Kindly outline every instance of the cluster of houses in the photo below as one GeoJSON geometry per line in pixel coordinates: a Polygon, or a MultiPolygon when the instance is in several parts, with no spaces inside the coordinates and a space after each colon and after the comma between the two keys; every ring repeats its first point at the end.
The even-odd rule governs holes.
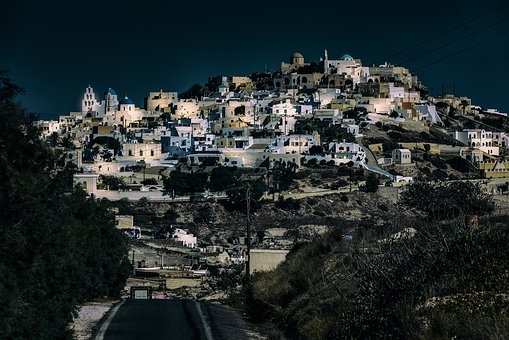
{"type": "MultiPolygon", "coordinates": [[[[301,53],[293,53],[288,62],[282,62],[280,71],[246,76],[221,76],[209,78],[201,97],[180,99],[177,92],[158,91],[149,93],[144,100],[144,107],[140,108],[127,96],[119,97],[114,89],[108,87],[100,97],[90,85],[83,92],[80,111],[71,113],[54,121],[39,121],[43,136],[70,142],[67,159],[75,162],[86,178],[92,193],[94,176],[104,174],[128,177],[132,175],[129,169],[135,166],[173,166],[184,157],[190,166],[206,163],[228,166],[254,167],[279,161],[303,164],[312,159],[340,164],[352,161],[357,164],[365,163],[365,150],[357,143],[340,140],[324,143],[318,133],[304,133],[296,128],[299,122],[306,119],[324,122],[338,126],[354,136],[361,136],[361,130],[381,120],[391,119],[396,122],[405,122],[405,126],[418,128],[442,123],[434,103],[441,101],[461,109],[465,112],[475,108],[467,97],[422,98],[425,88],[408,69],[386,63],[378,66],[363,66],[360,60],[345,54],[337,59],[330,58],[326,50],[319,62],[307,63],[301,53]],[[322,146],[325,153],[320,156],[312,153],[313,146],[322,146]],[[367,114],[354,116],[344,114],[353,110],[367,114]]],[[[480,130],[450,131],[452,136],[465,145],[462,156],[481,163],[488,156],[492,162],[498,155],[498,147],[508,145],[507,134],[480,130]]],[[[393,161],[405,163],[411,162],[406,151],[394,153],[393,161]]],[[[499,162],[495,167],[499,169],[506,165],[499,162]]]]}
{"type": "MultiPolygon", "coordinates": [[[[209,78],[200,96],[192,98],[179,98],[178,92],[158,91],[148,93],[141,108],[126,96],[120,98],[112,87],[99,94],[90,86],[84,89],[80,111],[72,112],[55,120],[38,122],[44,138],[65,145],[65,159],[75,163],[80,171],[74,178],[90,193],[98,196],[97,184],[99,175],[110,175],[128,178],[133,176],[133,167],[173,167],[184,160],[188,165],[209,164],[253,168],[283,162],[301,165],[311,161],[337,165],[351,162],[370,171],[376,171],[376,165],[366,166],[367,150],[353,140],[362,136],[363,130],[380,121],[388,121],[405,124],[405,128],[418,130],[443,124],[435,104],[442,102],[467,114],[476,109],[467,97],[445,96],[439,97],[423,96],[426,90],[417,77],[404,67],[388,64],[364,66],[360,60],[345,54],[335,60],[325,51],[319,62],[307,62],[301,53],[293,53],[287,62],[282,62],[278,72],[254,73],[250,76],[221,76],[209,78]],[[339,127],[352,136],[350,140],[322,141],[319,133],[305,130],[298,124],[304,121],[314,121],[339,127]],[[319,146],[323,152],[315,153],[319,146]]],[[[509,137],[506,133],[477,129],[447,132],[460,143],[459,155],[478,165],[487,178],[509,176],[509,162],[500,159],[500,148],[509,146],[509,137]]],[[[411,151],[403,147],[393,150],[389,160],[378,160],[378,164],[412,164],[411,151]]],[[[183,246],[194,249],[197,245],[197,237],[178,227],[170,237],[183,246]]],[[[119,216],[116,223],[134,238],[138,238],[142,232],[134,224],[131,216],[119,216]]],[[[220,251],[221,261],[231,263],[244,262],[239,256],[220,251]]]]}

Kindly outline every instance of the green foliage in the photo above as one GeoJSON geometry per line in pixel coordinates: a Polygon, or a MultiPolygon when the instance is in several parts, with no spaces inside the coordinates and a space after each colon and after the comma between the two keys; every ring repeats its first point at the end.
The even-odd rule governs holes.
{"type": "Polygon", "coordinates": [[[468,181],[437,181],[433,182],[421,180],[417,180],[407,185],[405,190],[401,194],[400,202],[410,207],[414,207],[428,215],[429,218],[442,220],[462,216],[473,214],[477,214],[482,215],[493,211],[494,207],[493,197],[483,190],[480,184],[468,181]]]}
{"type": "Polygon", "coordinates": [[[115,227],[113,214],[109,211],[109,202],[91,199],[80,189],[73,190],[69,184],[70,168],[61,172],[55,171],[53,154],[41,141],[38,132],[27,118],[21,105],[13,101],[22,90],[9,80],[4,72],[0,72],[0,179],[0,230],[3,238],[0,247],[0,339],[71,339],[72,334],[68,326],[78,305],[97,297],[109,296],[118,297],[130,272],[127,237],[115,227]]]}
{"type": "Polygon", "coordinates": [[[285,199],[281,198],[276,202],[275,206],[278,208],[285,210],[299,210],[301,205],[301,204],[300,200],[295,199],[290,197],[290,198],[285,199]]]}
{"type": "Polygon", "coordinates": [[[421,225],[413,232],[403,230],[399,238],[386,235],[377,240],[364,237],[363,241],[348,241],[342,237],[340,230],[334,230],[315,241],[295,247],[287,256],[287,260],[274,270],[254,275],[247,301],[253,317],[259,320],[270,320],[284,330],[286,338],[321,339],[397,339],[476,338],[482,328],[485,338],[505,338],[509,332],[507,313],[509,302],[505,294],[509,267],[509,249],[505,245],[509,238],[508,230],[472,230],[461,224],[428,224],[421,225]]]}
{"type": "Polygon", "coordinates": [[[115,190],[119,190],[123,189],[127,186],[126,185],[122,177],[119,177],[111,175],[100,175],[99,178],[98,185],[98,189],[115,190]]]}
{"type": "Polygon", "coordinates": [[[208,177],[207,173],[202,172],[190,173],[182,172],[181,168],[177,168],[177,169],[171,172],[169,176],[164,176],[163,181],[164,187],[167,192],[175,192],[176,195],[182,195],[189,194],[195,192],[203,192],[207,186],[207,181],[208,177]]]}
{"type": "Polygon", "coordinates": [[[229,207],[235,210],[247,210],[246,201],[248,188],[249,186],[250,208],[254,211],[261,207],[260,199],[268,189],[266,183],[261,179],[255,179],[257,180],[246,181],[248,182],[239,183],[236,186],[225,189],[228,196],[228,207],[229,207]]]}
{"type": "Polygon", "coordinates": [[[324,154],[324,150],[322,146],[320,145],[313,145],[309,150],[309,154],[312,155],[322,155],[324,154]]]}
{"type": "Polygon", "coordinates": [[[347,187],[349,185],[348,181],[341,179],[339,179],[330,185],[330,188],[333,189],[337,189],[347,187]]]}
{"type": "Polygon", "coordinates": [[[275,161],[273,166],[271,170],[272,170],[274,181],[277,182],[278,188],[276,189],[280,190],[286,190],[290,187],[292,183],[298,167],[296,163],[283,161],[275,161]]]}
{"type": "Polygon", "coordinates": [[[146,185],[157,185],[158,183],[156,179],[154,178],[146,178],[146,179],[141,181],[141,184],[146,185]]]}
{"type": "Polygon", "coordinates": [[[306,169],[307,170],[302,170],[294,173],[293,176],[293,178],[297,180],[307,178],[312,173],[311,171],[306,169]]]}
{"type": "Polygon", "coordinates": [[[114,152],[117,153],[119,149],[120,150],[121,146],[120,142],[114,138],[113,137],[105,136],[100,136],[93,139],[89,144],[89,148],[93,148],[94,145],[99,144],[103,146],[108,149],[112,149],[116,151],[114,152]]]}
{"type": "Polygon", "coordinates": [[[447,162],[453,169],[463,173],[468,173],[470,170],[470,166],[469,162],[465,159],[459,156],[456,156],[452,158],[447,162]]]}
{"type": "Polygon", "coordinates": [[[438,156],[431,156],[430,155],[429,160],[433,165],[439,169],[444,170],[446,170],[448,167],[446,162],[438,156]]]}
{"type": "Polygon", "coordinates": [[[395,149],[399,148],[399,144],[390,140],[384,140],[382,144],[382,148],[384,153],[390,153],[395,149]]]}
{"type": "Polygon", "coordinates": [[[371,173],[367,176],[366,181],[366,191],[372,193],[378,191],[378,187],[380,184],[380,182],[378,178],[375,174],[371,173]]]}
{"type": "Polygon", "coordinates": [[[331,125],[319,132],[322,141],[327,142],[338,141],[355,142],[355,136],[349,132],[348,133],[346,128],[343,128],[339,125],[331,125]]]}
{"type": "Polygon", "coordinates": [[[228,167],[220,166],[214,168],[211,173],[208,185],[211,191],[219,191],[223,190],[228,187],[236,186],[239,180],[240,172],[236,167],[228,167]]]}

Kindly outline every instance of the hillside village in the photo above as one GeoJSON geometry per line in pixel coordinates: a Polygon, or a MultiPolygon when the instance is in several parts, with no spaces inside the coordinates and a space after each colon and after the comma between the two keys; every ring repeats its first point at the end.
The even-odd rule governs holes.
{"type": "MultiPolygon", "coordinates": [[[[345,54],[335,59],[326,50],[319,61],[309,63],[300,52],[292,54],[288,60],[281,62],[280,70],[243,76],[211,76],[203,87],[197,84],[184,93],[165,91],[149,92],[144,100],[144,107],[139,107],[127,96],[121,97],[113,87],[98,94],[90,84],[83,91],[80,111],[72,112],[53,121],[38,121],[44,137],[50,145],[64,152],[60,165],[73,164],[77,172],[74,176],[75,183],[82,185],[89,194],[114,201],[124,200],[149,204],[160,202],[167,204],[191,201],[216,201],[228,198],[228,192],[204,187],[200,191],[182,192],[164,182],[174,171],[191,173],[225,167],[258,173],[268,186],[260,199],[297,199],[324,193],[335,194],[365,191],[368,179],[362,173],[371,174],[385,190],[392,190],[397,197],[399,187],[419,177],[434,179],[498,179],[502,184],[509,175],[507,148],[509,144],[508,118],[506,113],[477,106],[467,97],[448,93],[432,96],[416,76],[404,67],[389,64],[366,66],[358,59],[345,54]],[[289,168],[302,175],[283,186],[285,171],[289,168]]],[[[231,241],[210,242],[214,232],[210,231],[207,241],[196,239],[197,230],[186,229],[186,217],[182,215],[173,221],[177,225],[167,237],[190,249],[209,244],[211,253],[222,253],[218,249],[231,241]]],[[[140,227],[143,222],[119,210],[117,225],[130,231],[134,239],[153,233],[157,228],[149,223],[140,227]]],[[[236,251],[222,254],[229,262],[242,261],[243,247],[231,247],[236,251]]],[[[274,250],[274,235],[285,233],[275,229],[261,237],[274,250]]],[[[156,260],[146,263],[137,266],[163,266],[156,260]]],[[[508,189],[501,185],[490,188],[500,193],[508,189]]],[[[277,249],[287,249],[292,245],[281,241],[277,249]]],[[[199,237],[206,235],[202,229],[199,237]]]]}

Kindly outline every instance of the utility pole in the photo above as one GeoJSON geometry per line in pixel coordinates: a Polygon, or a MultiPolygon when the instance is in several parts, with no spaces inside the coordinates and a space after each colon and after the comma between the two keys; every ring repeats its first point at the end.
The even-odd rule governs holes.
{"type": "Polygon", "coordinates": [[[246,244],[247,248],[246,253],[246,260],[245,258],[246,266],[246,276],[248,276],[249,278],[250,272],[250,253],[251,241],[250,220],[250,186],[248,182],[246,192],[246,209],[247,215],[246,219],[247,229],[247,237],[246,244]]]}

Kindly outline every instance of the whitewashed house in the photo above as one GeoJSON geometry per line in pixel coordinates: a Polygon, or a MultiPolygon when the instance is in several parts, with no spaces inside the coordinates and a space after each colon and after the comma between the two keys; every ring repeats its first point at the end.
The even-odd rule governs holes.
{"type": "Polygon", "coordinates": [[[394,149],[392,152],[392,163],[395,164],[409,164],[412,162],[411,157],[411,151],[408,149],[394,149]]]}
{"type": "Polygon", "coordinates": [[[182,245],[189,248],[196,248],[197,244],[197,237],[196,237],[192,234],[190,234],[185,230],[178,228],[176,228],[172,236],[173,239],[178,242],[182,242],[182,245]]]}

